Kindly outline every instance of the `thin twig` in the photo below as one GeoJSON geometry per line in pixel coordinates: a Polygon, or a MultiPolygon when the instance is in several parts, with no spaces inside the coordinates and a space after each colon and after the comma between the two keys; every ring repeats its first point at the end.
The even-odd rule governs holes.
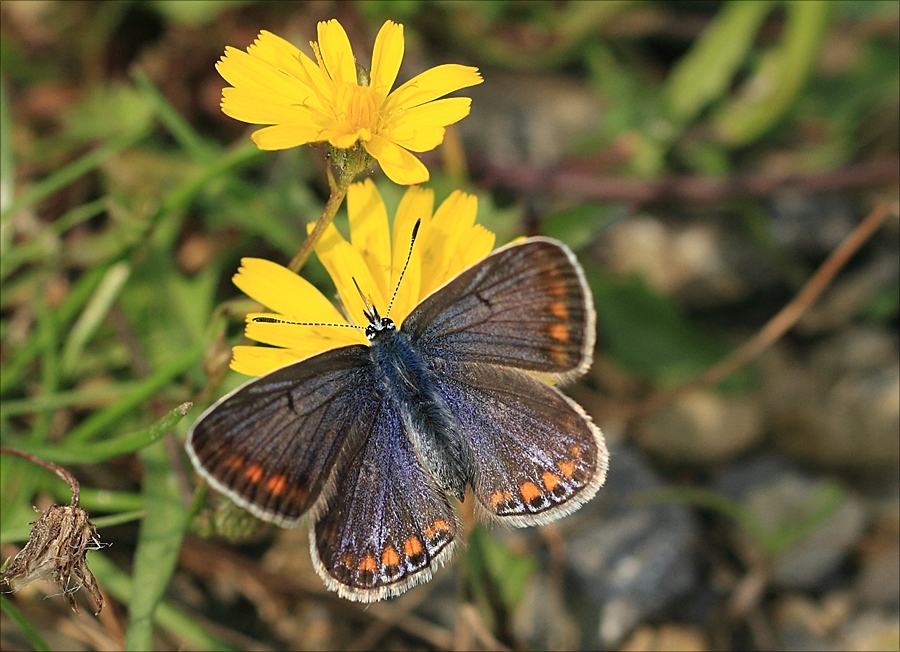
{"type": "Polygon", "coordinates": [[[632,416],[641,416],[669,404],[676,398],[691,391],[716,384],[733,373],[768,348],[791,328],[819,297],[840,270],[881,225],[891,211],[887,204],[880,204],[854,229],[828,257],[795,297],[762,327],[755,336],[736,349],[723,360],[710,368],[692,381],[679,387],[654,393],[638,406],[632,416]]]}
{"type": "Polygon", "coordinates": [[[74,476],[66,469],[58,465],[41,459],[28,452],[4,446],[0,448],[0,454],[4,454],[18,456],[40,466],[52,471],[69,485],[72,493],[72,497],[70,503],[70,507],[79,507],[80,493],[80,485],[74,476]]]}
{"type": "Polygon", "coordinates": [[[287,267],[292,271],[297,273],[306,262],[327,228],[333,221],[339,208],[347,194],[349,186],[358,170],[352,165],[339,169],[337,181],[334,176],[333,167],[330,162],[326,169],[330,193],[329,197],[323,209],[322,215],[318,219],[314,227],[302,244],[296,255],[292,259],[287,267]]]}
{"type": "Polygon", "coordinates": [[[469,630],[476,640],[487,650],[507,651],[511,649],[505,645],[495,637],[485,626],[478,611],[472,603],[463,603],[458,606],[460,619],[468,626],[469,630]]]}
{"type": "Polygon", "coordinates": [[[411,612],[423,602],[430,597],[435,587],[441,582],[438,580],[418,587],[417,590],[405,594],[393,603],[386,603],[384,607],[390,607],[391,615],[372,622],[366,626],[362,632],[345,648],[345,652],[355,652],[374,649],[377,643],[402,620],[408,617],[411,612]]]}

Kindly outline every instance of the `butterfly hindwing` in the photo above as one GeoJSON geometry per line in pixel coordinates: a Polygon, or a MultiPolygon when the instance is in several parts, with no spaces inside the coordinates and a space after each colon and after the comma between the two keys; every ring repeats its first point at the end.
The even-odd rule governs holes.
{"type": "Polygon", "coordinates": [[[560,243],[544,238],[533,238],[524,242],[507,246],[462,273],[422,301],[403,323],[402,328],[425,354],[441,358],[507,366],[569,378],[582,374],[590,365],[594,343],[595,318],[592,298],[581,269],[571,251],[560,243]]]}
{"type": "Polygon", "coordinates": [[[319,512],[316,522],[311,527],[311,550],[315,567],[328,586],[347,599],[370,602],[401,593],[410,587],[428,580],[450,555],[458,532],[458,524],[447,498],[420,462],[406,433],[400,411],[391,400],[376,395],[374,405],[370,406],[377,413],[364,442],[350,459],[339,465],[334,478],[335,490],[319,512]]]}
{"type": "Polygon", "coordinates": [[[242,386],[209,408],[193,426],[188,436],[187,450],[197,469],[215,488],[258,517],[285,527],[296,526],[299,520],[319,499],[342,449],[353,448],[359,431],[366,419],[364,398],[372,391],[369,383],[372,362],[366,346],[356,345],[332,350],[277,370],[242,386]]]}
{"type": "Polygon", "coordinates": [[[572,512],[594,495],[605,479],[608,462],[608,453],[601,432],[580,407],[554,387],[519,370],[469,363],[446,363],[445,372],[437,376],[437,387],[441,398],[456,417],[461,433],[474,452],[471,484],[476,498],[487,513],[517,527],[547,523],[572,512]]]}

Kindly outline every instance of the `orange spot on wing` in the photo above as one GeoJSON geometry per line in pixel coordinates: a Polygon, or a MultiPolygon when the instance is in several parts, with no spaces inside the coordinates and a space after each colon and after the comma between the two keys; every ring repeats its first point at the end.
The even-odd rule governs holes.
{"type": "Polygon", "coordinates": [[[582,455],[582,448],[577,445],[573,445],[569,447],[570,453],[576,458],[580,459],[582,455]]]}
{"type": "Polygon", "coordinates": [[[381,561],[383,566],[387,567],[399,565],[400,561],[399,553],[397,551],[391,544],[385,547],[383,552],[381,561]]]}
{"type": "Polygon", "coordinates": [[[561,320],[567,320],[569,317],[569,313],[567,308],[564,302],[556,301],[551,303],[549,307],[550,313],[561,320]]]}
{"type": "Polygon", "coordinates": [[[413,557],[422,553],[424,549],[421,541],[415,536],[409,536],[404,543],[404,552],[407,557],[413,557]]]}
{"type": "Polygon", "coordinates": [[[538,486],[531,482],[525,482],[520,485],[520,492],[525,502],[529,502],[541,496],[541,491],[538,486]]]}
{"type": "Polygon", "coordinates": [[[512,494],[508,491],[504,491],[496,490],[491,496],[490,502],[492,507],[495,508],[501,503],[508,501],[512,498],[512,494]]]}
{"type": "Polygon", "coordinates": [[[239,471],[244,465],[244,458],[240,456],[236,455],[230,455],[223,463],[224,465],[234,471],[239,471]]]}
{"type": "Polygon", "coordinates": [[[432,539],[437,534],[443,532],[449,532],[452,528],[448,523],[442,519],[438,519],[433,522],[431,526],[425,529],[425,533],[428,539],[432,539]]]}
{"type": "Polygon", "coordinates": [[[270,478],[266,481],[266,486],[270,493],[276,496],[282,495],[287,485],[287,478],[283,475],[277,475],[270,478]]]}
{"type": "Polygon", "coordinates": [[[557,364],[564,365],[568,364],[570,362],[570,358],[569,354],[564,347],[560,346],[553,346],[550,350],[550,356],[557,364]]]}
{"type": "Polygon", "coordinates": [[[566,285],[564,281],[557,280],[552,283],[549,288],[549,291],[552,296],[559,297],[565,296],[566,292],[566,285]]]}
{"type": "Polygon", "coordinates": [[[562,461],[558,463],[558,467],[562,473],[567,479],[571,479],[575,471],[575,463],[572,461],[562,461]]]}
{"type": "Polygon", "coordinates": [[[557,341],[565,343],[569,341],[569,330],[564,323],[552,324],[548,329],[548,333],[551,338],[557,341]]]}
{"type": "Polygon", "coordinates": [[[367,571],[371,572],[375,572],[377,569],[377,563],[373,554],[367,554],[360,562],[358,566],[358,570],[363,572],[367,571]]]}
{"type": "Polygon", "coordinates": [[[288,493],[287,500],[295,503],[300,504],[304,503],[308,495],[308,490],[298,485],[293,485],[288,493]]]}
{"type": "Polygon", "coordinates": [[[258,464],[251,464],[244,470],[244,474],[250,481],[254,483],[258,483],[262,480],[264,473],[263,468],[258,464]]]}
{"type": "Polygon", "coordinates": [[[549,471],[545,471],[542,475],[542,481],[544,486],[548,492],[552,492],[561,480],[557,475],[549,471]]]}

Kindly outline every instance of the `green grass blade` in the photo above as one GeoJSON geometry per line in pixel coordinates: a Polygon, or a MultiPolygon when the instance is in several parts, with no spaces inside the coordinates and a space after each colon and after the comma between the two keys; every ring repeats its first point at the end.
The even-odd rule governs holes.
{"type": "MultiPolygon", "coordinates": [[[[13,148],[12,127],[12,120],[9,108],[6,79],[4,75],[0,75],[0,214],[12,205],[15,192],[15,157],[13,148]]],[[[8,254],[12,243],[11,239],[12,235],[11,225],[3,221],[0,225],[0,253],[4,256],[8,254]]]]}
{"type": "Polygon", "coordinates": [[[20,611],[4,595],[0,594],[0,608],[19,626],[34,648],[39,652],[51,652],[51,649],[39,634],[35,628],[31,625],[20,611]]]}
{"type": "MultiPolygon", "coordinates": [[[[134,492],[92,488],[81,486],[80,505],[89,512],[98,511],[109,513],[119,513],[143,511],[143,499],[140,494],[134,492]]],[[[57,497],[61,500],[69,496],[62,493],[57,497]]]]}
{"type": "Polygon", "coordinates": [[[714,127],[722,141],[731,146],[743,146],[750,143],[773,127],[785,114],[797,98],[804,84],[812,71],[825,38],[833,7],[829,2],[809,0],[805,2],[786,2],[787,17],[779,46],[764,56],[757,74],[746,83],[744,93],[722,111],[714,120],[714,127]]]}
{"type": "Polygon", "coordinates": [[[766,529],[742,503],[724,494],[708,489],[692,487],[666,487],[662,488],[644,491],[635,496],[634,501],[636,508],[659,503],[682,503],[718,512],[733,520],[753,541],[760,551],[767,551],[770,534],[766,529]]]}
{"type": "Polygon", "coordinates": [[[143,450],[141,456],[144,466],[143,491],[147,515],[142,522],[134,562],[133,584],[129,604],[129,620],[125,636],[125,650],[152,650],[153,618],[176,566],[187,520],[187,509],[182,500],[176,475],[172,471],[164,446],[152,446],[143,450]]]}
{"type": "Polygon", "coordinates": [[[107,272],[70,331],[63,348],[62,359],[62,373],[68,377],[74,371],[85,346],[105,318],[126,283],[131,271],[131,265],[121,260],[112,266],[107,272]]]}
{"type": "Polygon", "coordinates": [[[774,5],[770,0],[745,1],[724,4],[717,15],[695,42],[688,53],[680,59],[668,77],[663,93],[669,109],[670,117],[679,124],[687,124],[707,105],[726,93],[734,75],[751,48],[760,25],[774,5]]]}
{"type": "Polygon", "coordinates": [[[45,460],[60,464],[83,464],[98,463],[114,457],[132,453],[147,447],[159,440],[175,426],[193,405],[189,403],[184,403],[171,411],[156,422],[144,429],[97,443],[73,442],[66,441],[61,445],[44,446],[40,445],[24,445],[27,451],[45,460]]]}
{"type": "Polygon", "coordinates": [[[108,206],[109,198],[104,196],[90,202],[74,207],[46,226],[45,230],[31,241],[22,244],[4,253],[0,261],[0,280],[3,280],[25,263],[38,261],[48,257],[48,247],[55,245],[47,240],[58,237],[71,228],[98,215],[106,210],[108,206]]]}
{"type": "Polygon", "coordinates": [[[52,394],[43,394],[23,399],[0,401],[0,419],[5,419],[10,417],[56,410],[61,408],[82,406],[88,407],[96,403],[109,402],[121,397],[131,391],[138,385],[138,381],[125,381],[103,386],[60,392],[52,394]]]}
{"type": "MultiPolygon", "coordinates": [[[[234,649],[223,641],[209,634],[198,624],[187,615],[166,602],[161,602],[156,610],[155,621],[164,629],[178,639],[184,641],[194,648],[202,650],[230,650],[234,649]]],[[[132,592],[133,580],[99,552],[91,552],[88,556],[89,566],[101,585],[102,589],[121,602],[128,604],[132,592]]]]}
{"type": "Polygon", "coordinates": [[[201,360],[205,349],[201,346],[196,346],[161,368],[148,378],[144,380],[118,402],[93,415],[69,433],[66,439],[67,445],[86,441],[112,427],[115,422],[131,412],[159,391],[168,386],[170,382],[187,371],[201,360]]]}
{"type": "Polygon", "coordinates": [[[213,147],[201,136],[193,128],[184,118],[168,101],[152,82],[143,70],[137,68],[131,77],[152,107],[156,116],[177,142],[191,157],[200,162],[210,164],[221,154],[218,149],[213,147]]]}
{"type": "MultiPolygon", "coordinates": [[[[109,267],[104,265],[88,271],[80,278],[56,310],[56,323],[58,328],[64,328],[87,300],[106,273],[109,267]]],[[[0,395],[18,385],[28,367],[41,350],[42,344],[40,338],[31,337],[13,357],[4,365],[3,372],[0,376],[0,395]]]]}
{"type": "Polygon", "coordinates": [[[143,140],[150,132],[149,128],[143,127],[134,131],[127,132],[109,140],[87,154],[54,172],[35,184],[18,198],[14,200],[8,208],[0,213],[0,221],[4,221],[12,214],[24,208],[32,206],[53,194],[99,166],[111,157],[143,140]]]}

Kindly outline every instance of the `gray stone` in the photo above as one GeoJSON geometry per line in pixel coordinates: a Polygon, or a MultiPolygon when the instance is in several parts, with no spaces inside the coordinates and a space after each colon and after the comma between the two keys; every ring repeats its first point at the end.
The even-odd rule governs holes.
{"type": "Polygon", "coordinates": [[[767,263],[748,251],[745,244],[714,222],[704,221],[681,223],[671,223],[650,215],[639,215],[615,223],[605,230],[603,239],[597,244],[597,253],[603,266],[613,273],[624,275],[640,275],[658,293],[673,297],[685,305],[709,307],[737,301],[745,297],[751,289],[748,280],[756,284],[764,282],[767,276],[767,263]]]}
{"type": "Polygon", "coordinates": [[[468,152],[487,159],[494,165],[502,167],[514,167],[528,164],[537,167],[550,167],[559,161],[581,142],[584,136],[599,126],[603,108],[598,96],[585,85],[563,76],[540,74],[528,75],[518,74],[510,75],[495,70],[491,75],[491,84],[467,88],[467,94],[480,109],[458,125],[468,152]]]}
{"type": "Polygon", "coordinates": [[[846,469],[872,469],[898,466],[900,459],[898,436],[900,429],[900,357],[897,350],[896,336],[875,328],[857,327],[822,342],[810,353],[808,362],[796,359],[781,346],[762,356],[760,365],[763,394],[772,421],[773,441],[778,448],[796,458],[828,467],[846,469]]]}
{"type": "Polygon", "coordinates": [[[885,650],[900,650],[900,615],[896,610],[889,612],[884,612],[873,610],[859,614],[848,623],[841,631],[838,649],[850,651],[885,650]]]}
{"type": "Polygon", "coordinates": [[[758,401],[754,397],[746,395],[725,395],[709,390],[699,390],[684,395],[671,405],[652,414],[635,425],[635,438],[641,448],[669,461],[693,464],[708,464],[727,461],[750,449],[763,438],[763,419],[758,401]]]}
{"type": "MultiPolygon", "coordinates": [[[[793,526],[801,527],[804,522],[833,499],[834,491],[842,491],[839,486],[822,479],[815,479],[782,460],[765,457],[735,464],[721,473],[716,481],[716,489],[740,501],[766,532],[772,533],[793,526]]],[[[866,511],[860,498],[850,491],[844,490],[837,507],[805,537],[779,552],[773,568],[773,582],[783,587],[813,589],[818,588],[826,577],[835,571],[861,539],[867,520],[866,511]]],[[[750,545],[759,546],[761,542],[749,540],[750,545]]],[[[741,536],[749,536],[744,531],[741,536]]]]}
{"type": "Polygon", "coordinates": [[[771,229],[773,237],[785,247],[803,254],[822,255],[831,252],[852,231],[859,218],[851,200],[847,195],[821,193],[817,194],[808,194],[795,190],[782,190],[773,196],[771,229]]]}
{"type": "Polygon", "coordinates": [[[697,543],[696,525],[688,508],[677,504],[659,504],[635,508],[634,499],[641,492],[662,487],[662,481],[634,449],[624,446],[611,449],[610,473],[605,487],[593,502],[581,510],[578,518],[586,525],[567,537],[568,565],[587,600],[576,607],[584,620],[582,647],[614,647],[638,624],[696,587],[695,547],[697,543]]]}

